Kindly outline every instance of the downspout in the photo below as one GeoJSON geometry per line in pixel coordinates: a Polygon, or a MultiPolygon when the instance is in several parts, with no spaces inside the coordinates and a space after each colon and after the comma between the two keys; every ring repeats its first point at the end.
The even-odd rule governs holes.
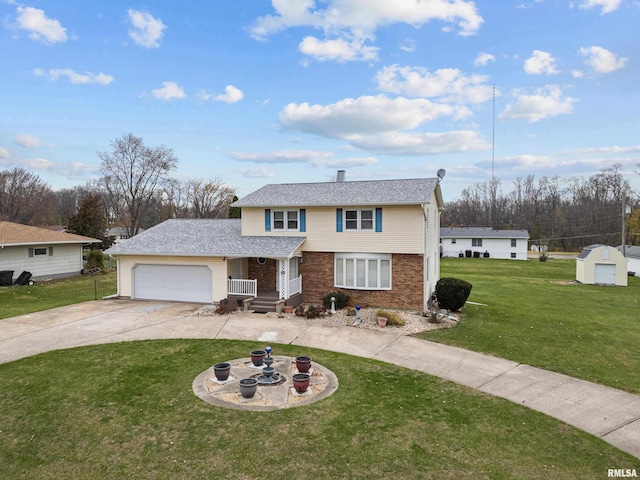
{"type": "Polygon", "coordinates": [[[423,310],[426,311],[427,309],[427,303],[430,296],[428,285],[429,272],[428,271],[427,253],[428,235],[428,204],[421,204],[424,220],[424,230],[423,237],[424,235],[423,254],[423,310]]]}

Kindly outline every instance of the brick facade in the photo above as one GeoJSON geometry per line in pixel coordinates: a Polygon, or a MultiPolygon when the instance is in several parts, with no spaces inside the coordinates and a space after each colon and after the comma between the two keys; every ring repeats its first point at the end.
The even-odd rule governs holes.
{"type": "Polygon", "coordinates": [[[300,266],[300,272],[303,278],[303,298],[306,303],[320,303],[323,296],[332,291],[341,290],[349,295],[354,303],[365,303],[371,306],[390,308],[423,310],[424,306],[423,294],[424,290],[423,274],[424,262],[424,257],[420,255],[402,254],[392,254],[392,290],[377,290],[337,289],[334,285],[334,254],[330,252],[303,252],[303,262],[300,266]]]}
{"type": "Polygon", "coordinates": [[[276,291],[277,271],[277,261],[273,259],[266,259],[266,261],[263,265],[259,264],[257,258],[249,258],[248,263],[248,278],[257,280],[257,286],[258,292],[269,292],[276,291]]]}

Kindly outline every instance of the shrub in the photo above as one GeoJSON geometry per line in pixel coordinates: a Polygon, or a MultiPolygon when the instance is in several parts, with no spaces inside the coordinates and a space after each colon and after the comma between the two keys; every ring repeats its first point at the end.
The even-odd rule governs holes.
{"type": "Polygon", "coordinates": [[[104,253],[100,250],[90,250],[86,257],[85,269],[88,270],[98,268],[104,269],[104,253]]]}
{"type": "Polygon", "coordinates": [[[322,302],[325,307],[330,308],[331,306],[331,298],[335,296],[335,305],[336,309],[340,309],[344,308],[348,305],[350,300],[350,296],[342,291],[333,291],[322,297],[322,302]]]}
{"type": "Polygon", "coordinates": [[[307,307],[305,315],[307,319],[310,319],[317,318],[321,316],[321,310],[315,305],[312,304],[307,307]]]}
{"type": "Polygon", "coordinates": [[[438,303],[440,307],[451,311],[457,311],[463,307],[470,294],[472,288],[471,284],[461,279],[446,277],[439,280],[436,285],[436,295],[438,303]]]}
{"type": "Polygon", "coordinates": [[[296,316],[303,317],[305,316],[305,305],[303,304],[301,304],[296,307],[295,312],[294,312],[296,316]]]}
{"type": "Polygon", "coordinates": [[[377,311],[377,316],[387,318],[387,324],[395,326],[401,326],[405,324],[405,320],[400,317],[396,313],[381,309],[377,311]]]}
{"type": "Polygon", "coordinates": [[[229,302],[228,299],[224,299],[219,302],[215,312],[218,315],[224,315],[232,313],[236,311],[237,309],[235,302],[229,302]]]}

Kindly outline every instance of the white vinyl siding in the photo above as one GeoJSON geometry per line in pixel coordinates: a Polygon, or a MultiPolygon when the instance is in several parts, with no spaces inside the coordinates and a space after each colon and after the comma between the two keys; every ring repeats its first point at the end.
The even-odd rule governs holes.
{"type": "Polygon", "coordinates": [[[24,271],[30,272],[36,280],[51,278],[61,278],[80,274],[83,267],[82,244],[56,244],[45,246],[6,246],[0,250],[0,270],[13,270],[15,279],[24,271]],[[34,250],[43,248],[45,253],[37,255],[33,254],[34,250]]]}
{"type": "Polygon", "coordinates": [[[391,288],[391,255],[346,253],[344,254],[335,254],[335,286],[344,288],[374,290],[383,290],[391,288]]]}

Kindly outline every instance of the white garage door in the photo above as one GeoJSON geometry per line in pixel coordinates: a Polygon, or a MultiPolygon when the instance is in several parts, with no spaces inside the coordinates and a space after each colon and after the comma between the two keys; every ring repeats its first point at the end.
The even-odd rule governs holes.
{"type": "Polygon", "coordinates": [[[595,264],[595,283],[603,285],[615,285],[615,276],[616,266],[612,264],[595,264]]]}
{"type": "Polygon", "coordinates": [[[138,299],[165,300],[204,303],[212,303],[212,274],[210,269],[205,266],[163,265],[142,264],[134,267],[133,274],[133,287],[132,297],[138,299]]]}

